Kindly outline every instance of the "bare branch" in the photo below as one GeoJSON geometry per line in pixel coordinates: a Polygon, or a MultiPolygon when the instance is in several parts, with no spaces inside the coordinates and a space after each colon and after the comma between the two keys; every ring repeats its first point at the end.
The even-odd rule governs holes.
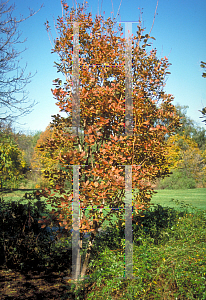
{"type": "Polygon", "coordinates": [[[19,65],[20,60],[17,60],[20,54],[26,50],[26,49],[18,52],[14,47],[16,44],[20,44],[25,43],[26,39],[23,41],[19,40],[22,35],[17,30],[19,24],[23,21],[36,14],[43,6],[43,4],[37,12],[30,11],[29,17],[24,18],[20,16],[19,20],[12,16],[12,14],[15,8],[15,4],[8,6],[9,0],[5,2],[1,2],[0,7],[0,32],[1,36],[0,43],[0,107],[1,111],[0,116],[0,121],[5,121],[9,122],[15,120],[19,117],[27,114],[31,112],[32,107],[37,103],[34,102],[29,104],[30,101],[27,100],[27,94],[24,89],[29,82],[32,77],[30,72],[26,77],[24,74],[26,67],[22,69],[19,65]],[[23,94],[21,98],[18,98],[19,94],[23,94]],[[24,106],[26,103],[28,106],[24,106]]]}
{"type": "Polygon", "coordinates": [[[101,15],[102,7],[103,0],[102,0],[101,5],[100,15],[101,15]]]}
{"type": "Polygon", "coordinates": [[[152,27],[151,28],[149,34],[150,35],[154,25],[156,15],[157,11],[158,5],[159,0],[157,0],[157,3],[154,15],[152,27]]]}
{"type": "Polygon", "coordinates": [[[122,0],[121,0],[117,13],[116,18],[114,19],[116,19],[119,13],[120,8],[121,6],[122,0]]]}
{"type": "Polygon", "coordinates": [[[114,17],[114,12],[113,1],[111,0],[112,5],[112,9],[113,19],[114,17]]]}

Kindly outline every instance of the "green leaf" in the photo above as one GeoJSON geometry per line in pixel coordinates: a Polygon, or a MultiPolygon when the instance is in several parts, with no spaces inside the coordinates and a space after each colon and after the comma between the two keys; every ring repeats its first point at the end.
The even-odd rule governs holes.
{"type": "Polygon", "coordinates": [[[85,210],[85,214],[86,218],[88,218],[90,214],[90,211],[89,210],[85,210]]]}
{"type": "Polygon", "coordinates": [[[104,210],[103,208],[103,215],[104,217],[109,213],[108,210],[104,210]]]}
{"type": "Polygon", "coordinates": [[[117,219],[116,215],[112,215],[110,219],[110,221],[112,225],[116,224],[117,220],[118,222],[118,217],[117,219]]]}

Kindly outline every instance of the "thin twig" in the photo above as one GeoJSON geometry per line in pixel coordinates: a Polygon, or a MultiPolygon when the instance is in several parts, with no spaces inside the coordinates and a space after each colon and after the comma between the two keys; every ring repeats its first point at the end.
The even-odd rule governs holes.
{"type": "Polygon", "coordinates": [[[115,18],[116,20],[118,13],[119,15],[119,11],[121,6],[122,0],[121,0],[117,13],[116,18],[115,18]]]}
{"type": "Polygon", "coordinates": [[[149,37],[153,28],[156,15],[158,4],[159,0],[157,0],[157,3],[154,15],[153,22],[152,26],[150,30],[149,35],[149,37]]]}
{"type": "Polygon", "coordinates": [[[63,5],[62,0],[61,1],[62,13],[62,18],[63,16],[63,5]]]}
{"type": "Polygon", "coordinates": [[[113,1],[111,0],[112,5],[112,9],[113,19],[114,17],[114,12],[113,1]]]}
{"type": "Polygon", "coordinates": [[[77,1],[75,0],[73,0],[73,7],[74,5],[74,1],[76,5],[75,18],[77,15],[77,1]]]}
{"type": "Polygon", "coordinates": [[[102,7],[103,0],[102,0],[101,5],[100,15],[101,15],[102,7]]]}

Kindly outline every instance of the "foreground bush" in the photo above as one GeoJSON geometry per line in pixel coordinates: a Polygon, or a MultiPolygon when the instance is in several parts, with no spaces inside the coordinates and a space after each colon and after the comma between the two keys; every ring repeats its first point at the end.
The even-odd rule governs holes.
{"type": "MultiPolygon", "coordinates": [[[[70,299],[188,299],[206,299],[206,211],[197,211],[189,215],[182,205],[182,211],[178,211],[173,208],[164,207],[155,204],[150,210],[144,213],[144,217],[133,215],[133,271],[134,279],[124,279],[124,227],[109,226],[97,236],[89,265],[88,277],[75,288],[72,284],[67,286],[70,299]]],[[[71,266],[71,254],[70,250],[71,235],[64,233],[61,238],[57,238],[56,234],[46,228],[41,229],[38,220],[40,214],[45,215],[47,212],[43,204],[26,204],[0,201],[1,214],[0,221],[0,254],[1,264],[5,264],[9,268],[22,269],[23,273],[31,269],[44,270],[64,270],[71,266]]]]}
{"type": "Polygon", "coordinates": [[[21,202],[26,199],[17,202],[15,201],[6,202],[1,199],[0,204],[0,264],[9,268],[29,270],[32,269],[42,270],[49,269],[59,270],[65,265],[71,264],[71,249],[65,248],[63,243],[60,245],[56,242],[57,238],[55,233],[47,230],[49,228],[41,228],[38,222],[39,218],[48,213],[43,203],[38,201],[33,203],[23,204],[21,202]]]}
{"type": "MultiPolygon", "coordinates": [[[[162,207],[158,206],[150,216],[149,211],[141,225],[142,229],[137,231],[135,229],[133,234],[139,237],[134,239],[133,252],[133,273],[134,279],[125,279],[119,277],[124,277],[124,253],[120,251],[114,251],[107,246],[104,248],[102,244],[102,250],[97,258],[92,259],[90,263],[90,291],[87,295],[86,299],[177,299],[206,299],[206,249],[205,245],[206,239],[206,212],[199,211],[193,214],[187,214],[187,211],[183,211],[175,215],[173,210],[166,208],[165,214],[162,207]],[[157,232],[159,232],[158,243],[155,237],[157,232]]],[[[84,287],[83,282],[77,291],[77,299],[83,299],[81,291],[84,287]]]]}

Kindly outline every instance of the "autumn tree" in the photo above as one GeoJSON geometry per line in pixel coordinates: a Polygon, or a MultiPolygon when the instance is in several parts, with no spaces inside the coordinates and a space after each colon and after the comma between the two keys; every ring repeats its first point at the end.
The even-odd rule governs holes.
{"type": "MultiPolygon", "coordinates": [[[[156,49],[146,50],[151,46],[149,34],[145,34],[140,20],[137,29],[136,35],[131,38],[132,54],[131,68],[132,66],[133,85],[128,87],[133,89],[133,121],[132,125],[133,135],[125,135],[125,126],[126,100],[125,92],[128,88],[125,78],[128,62],[125,52],[127,40],[123,36],[123,26],[116,27],[116,20],[109,18],[105,21],[102,16],[97,16],[93,22],[91,13],[86,14],[85,10],[86,6],[79,5],[75,15],[75,10],[64,3],[63,6],[64,12],[63,16],[58,18],[56,29],[58,33],[52,52],[59,55],[60,61],[56,63],[57,71],[62,73],[65,77],[65,83],[58,77],[54,82],[53,94],[61,111],[68,113],[68,118],[55,116],[53,121],[54,127],[61,123],[64,130],[72,128],[72,100],[76,92],[72,80],[74,42],[73,38],[75,27],[74,20],[79,27],[79,79],[80,115],[80,126],[84,133],[83,138],[77,134],[65,133],[61,128],[57,129],[60,140],[64,143],[71,142],[71,149],[59,155],[59,163],[67,171],[64,177],[57,173],[50,174],[58,177],[58,184],[52,187],[55,193],[51,195],[51,189],[41,191],[42,195],[46,196],[48,201],[54,208],[53,212],[59,220],[59,224],[68,229],[72,228],[72,189],[68,190],[64,188],[67,177],[72,176],[72,165],[80,165],[79,176],[80,203],[82,208],[92,207],[93,211],[81,209],[80,230],[82,239],[83,232],[90,231],[91,235],[89,244],[81,273],[82,278],[85,275],[93,243],[97,232],[106,218],[110,218],[112,214],[120,214],[111,208],[124,207],[125,189],[125,169],[122,165],[132,165],[132,188],[138,191],[133,200],[133,204],[138,214],[139,208],[149,209],[151,197],[154,192],[151,185],[157,177],[163,178],[170,172],[166,161],[165,136],[174,132],[179,125],[179,118],[175,112],[172,95],[167,95],[164,91],[165,79],[168,73],[169,63],[166,57],[159,59],[156,53],[156,49]],[[106,207],[110,209],[106,217],[101,210],[106,207]]],[[[50,139],[43,147],[55,151],[54,140],[50,139]]],[[[49,224],[50,220],[46,218],[40,221],[45,226],[49,224]]],[[[49,22],[46,25],[49,32],[49,22]]]]}
{"type": "Polygon", "coordinates": [[[30,169],[31,167],[31,163],[35,147],[36,147],[37,141],[39,139],[41,132],[42,131],[38,131],[32,134],[26,134],[22,132],[13,133],[13,137],[19,148],[25,152],[25,159],[27,164],[30,169]]]}
{"type": "Polygon", "coordinates": [[[169,168],[172,173],[169,178],[165,178],[158,183],[158,188],[176,189],[180,189],[200,187],[205,187],[206,180],[205,173],[204,150],[200,150],[197,143],[191,138],[185,135],[177,134],[173,136],[170,136],[167,142],[167,150],[168,152],[167,157],[169,168]]]}
{"type": "MultiPolygon", "coordinates": [[[[59,133],[64,131],[64,127],[60,129],[60,124],[58,124],[58,129],[54,126],[48,125],[45,131],[41,133],[37,142],[35,146],[33,155],[31,165],[33,171],[39,171],[41,175],[39,179],[39,183],[41,186],[50,184],[54,184],[56,176],[49,176],[52,174],[51,169],[54,173],[58,171],[61,172],[60,170],[59,157],[60,153],[64,153],[69,150],[70,145],[69,140],[67,141],[63,140],[59,137],[59,133]],[[48,141],[52,142],[52,148],[46,145],[48,141]]],[[[71,179],[70,181],[70,187],[71,185],[71,179]]]]}
{"type": "MultiPolygon", "coordinates": [[[[47,126],[46,130],[40,134],[39,138],[38,139],[34,148],[33,156],[32,157],[31,164],[32,172],[37,172],[38,176],[39,178],[37,183],[36,181],[36,184],[37,188],[39,184],[41,181],[41,185],[43,188],[43,185],[48,184],[47,180],[45,180],[44,176],[43,176],[45,168],[47,168],[51,167],[51,154],[45,151],[44,152],[40,151],[40,150],[39,146],[47,141],[47,139],[52,138],[52,132],[50,128],[50,126],[47,126]]],[[[34,177],[37,178],[37,176],[34,177]]]]}
{"type": "Polygon", "coordinates": [[[24,175],[23,176],[23,171],[26,165],[26,163],[24,159],[24,152],[21,151],[18,146],[14,141],[11,136],[8,136],[7,134],[0,132],[0,166],[1,190],[6,189],[16,188],[19,181],[19,180],[23,179],[24,175]]]}
{"type": "Polygon", "coordinates": [[[26,163],[26,169],[29,170],[31,169],[31,163],[34,150],[35,147],[41,133],[41,131],[37,131],[32,133],[27,134],[23,132],[15,130],[15,123],[13,122],[5,122],[1,120],[0,123],[0,132],[5,134],[6,135],[11,137],[15,144],[17,144],[19,149],[24,153],[24,159],[26,163]]]}

